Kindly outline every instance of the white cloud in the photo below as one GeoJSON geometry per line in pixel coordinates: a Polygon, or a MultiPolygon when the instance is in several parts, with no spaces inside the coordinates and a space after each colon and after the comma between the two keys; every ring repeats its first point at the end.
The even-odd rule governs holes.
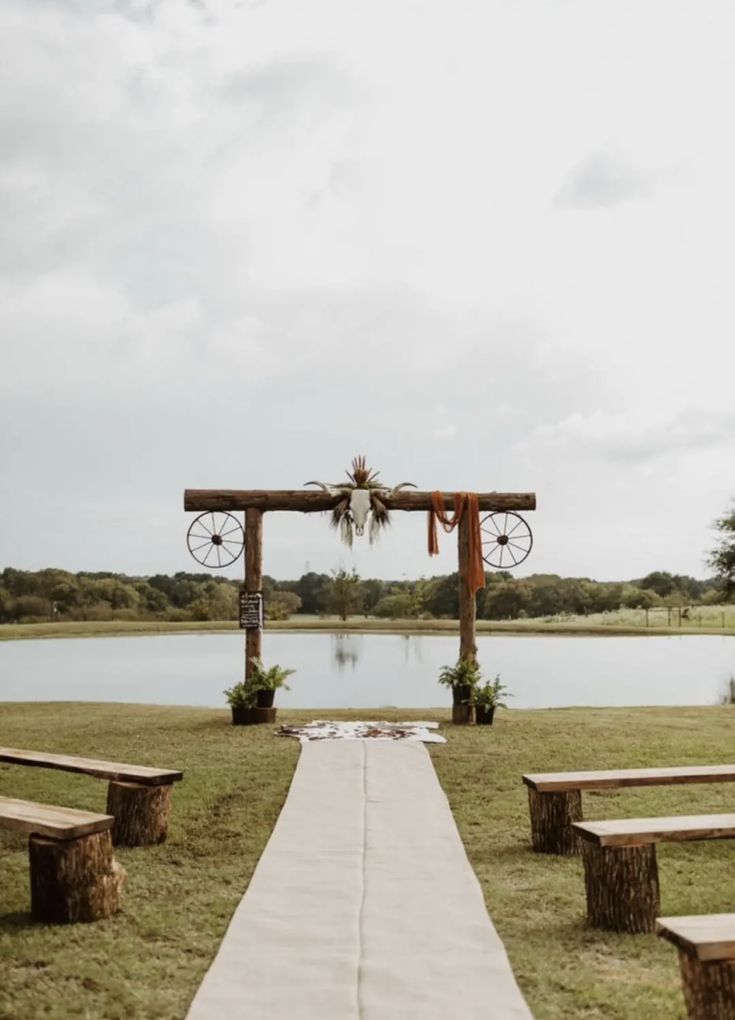
{"type": "Polygon", "coordinates": [[[662,457],[676,457],[713,447],[732,447],[735,440],[735,412],[721,413],[683,412],[673,417],[663,418],[654,414],[634,414],[596,410],[591,414],[573,413],[555,423],[537,425],[528,443],[546,448],[560,445],[573,448],[579,455],[601,456],[624,461],[648,461],[662,457]]]}
{"type": "Polygon", "coordinates": [[[588,158],[574,168],[570,173],[557,198],[558,204],[563,207],[582,209],[609,208],[623,202],[644,198],[650,194],[654,186],[654,179],[652,174],[625,164],[608,155],[595,155],[588,158]]]}
{"type": "MultiPolygon", "coordinates": [[[[713,1],[621,2],[603,9],[579,0],[560,2],[373,3],[108,0],[102,3],[8,0],[0,13],[0,413],[6,545],[0,539],[0,564],[27,556],[71,566],[179,570],[180,491],[186,484],[290,487],[315,474],[336,475],[353,454],[364,449],[388,477],[408,478],[428,487],[539,490],[539,538],[529,568],[603,574],[700,569],[701,526],[718,513],[731,485],[733,314],[729,280],[735,147],[726,130],[735,78],[730,52],[735,12],[713,1]],[[579,553],[562,539],[582,474],[594,515],[579,553]],[[598,537],[657,520],[663,502],[665,537],[628,546],[598,537]],[[31,551],[11,540],[30,512],[38,539],[31,551]],[[142,516],[129,543],[131,476],[141,494],[142,516]],[[44,526],[44,486],[53,479],[55,533],[44,526]],[[98,522],[100,540],[91,541],[90,516],[98,522]]],[[[299,519],[274,523],[271,571],[282,576],[338,554],[330,535],[299,519]]],[[[389,575],[399,558],[409,573],[445,567],[427,563],[407,520],[359,568],[389,575]]]]}

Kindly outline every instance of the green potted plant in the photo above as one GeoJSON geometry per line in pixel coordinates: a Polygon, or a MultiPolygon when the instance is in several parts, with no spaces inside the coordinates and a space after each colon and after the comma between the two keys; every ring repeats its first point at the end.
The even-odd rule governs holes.
{"type": "Polygon", "coordinates": [[[459,659],[455,666],[442,666],[437,682],[452,689],[453,705],[462,705],[471,704],[473,692],[481,679],[480,666],[472,659],[459,659]]]}
{"type": "Polygon", "coordinates": [[[256,692],[246,681],[240,681],[228,689],[223,692],[232,711],[232,717],[233,725],[245,725],[249,721],[248,716],[249,711],[255,706],[256,692]]]}
{"type": "Polygon", "coordinates": [[[291,690],[286,683],[287,678],[296,671],[275,665],[267,670],[260,658],[255,657],[250,660],[250,669],[247,683],[255,693],[255,706],[261,708],[269,708],[273,706],[276,690],[280,688],[291,690]]]}
{"type": "Polygon", "coordinates": [[[507,707],[502,697],[511,697],[512,695],[508,693],[507,688],[500,680],[500,676],[497,674],[493,682],[487,681],[481,686],[476,687],[473,691],[473,701],[475,708],[475,720],[477,725],[492,725],[496,707],[507,707]]]}

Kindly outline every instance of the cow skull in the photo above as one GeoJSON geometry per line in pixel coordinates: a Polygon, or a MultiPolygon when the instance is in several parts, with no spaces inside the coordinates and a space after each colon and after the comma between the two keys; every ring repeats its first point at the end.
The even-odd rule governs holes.
{"type": "Polygon", "coordinates": [[[349,510],[354,521],[355,531],[358,536],[363,536],[369,513],[372,508],[371,494],[370,490],[366,489],[357,488],[352,491],[350,499],[349,510]]]}
{"type": "Polygon", "coordinates": [[[416,487],[411,483],[403,483],[391,489],[381,485],[377,481],[378,473],[370,470],[367,466],[364,457],[354,458],[352,465],[353,471],[348,473],[349,482],[333,485],[318,481],[307,482],[306,485],[316,485],[335,497],[341,497],[332,511],[332,525],[340,530],[343,539],[348,546],[352,546],[353,532],[360,536],[364,534],[369,520],[369,536],[371,544],[383,526],[389,524],[389,513],[384,503],[384,499],[393,495],[407,486],[416,487]]]}

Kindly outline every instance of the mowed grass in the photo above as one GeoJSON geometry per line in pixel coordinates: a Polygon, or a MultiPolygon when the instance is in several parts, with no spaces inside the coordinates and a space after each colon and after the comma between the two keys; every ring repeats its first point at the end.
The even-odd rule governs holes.
{"type": "MultiPolygon", "coordinates": [[[[185,769],[185,780],[175,788],[169,840],[160,847],[116,850],[129,875],[123,913],[103,922],[65,926],[36,925],[30,921],[26,838],[0,829],[0,1020],[81,1017],[97,1020],[181,1018],[213,956],[282,806],[298,756],[297,742],[276,737],[272,727],[232,727],[225,710],[66,704],[0,704],[0,743],[185,769]]],[[[727,762],[732,760],[733,707],[668,709],[574,709],[502,712],[490,728],[441,727],[449,743],[429,747],[495,924],[504,941],[517,976],[537,1020],[588,1020],[594,1018],[683,1020],[685,1015],[674,948],[655,937],[603,933],[586,928],[581,860],[533,854],[530,850],[527,798],[519,776],[526,771],[727,762]]],[[[659,847],[663,914],[733,911],[733,842],[715,842],[659,847]]],[[[584,795],[584,811],[589,818],[733,811],[734,785],[719,784],[584,795]]],[[[0,764],[0,794],[104,811],[106,784],[88,777],[0,764]]],[[[407,718],[415,711],[329,712],[335,718],[407,718]]],[[[315,712],[280,712],[278,721],[307,721],[315,712]]],[[[449,712],[420,712],[420,716],[446,722],[449,712]]]]}
{"type": "MultiPolygon", "coordinates": [[[[554,616],[504,621],[476,620],[476,629],[478,634],[622,636],[708,635],[735,635],[735,613],[730,606],[724,617],[717,607],[709,607],[701,613],[696,609],[689,621],[683,619],[679,627],[674,613],[670,627],[667,615],[658,611],[651,614],[649,627],[645,626],[645,615],[640,610],[622,610],[585,616],[554,616]]],[[[196,632],[219,632],[238,631],[237,621],[150,621],[111,620],[107,621],[75,621],[9,624],[0,624],[0,641],[8,641],[47,638],[115,637],[196,632]]],[[[381,619],[373,617],[351,616],[345,622],[336,616],[321,617],[296,614],[287,620],[266,622],[268,631],[437,635],[458,633],[459,621],[455,619],[381,619]]]]}

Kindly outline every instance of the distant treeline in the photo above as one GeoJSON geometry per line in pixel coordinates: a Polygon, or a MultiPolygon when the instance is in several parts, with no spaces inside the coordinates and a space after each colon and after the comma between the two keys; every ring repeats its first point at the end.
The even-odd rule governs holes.
{"type": "MultiPolygon", "coordinates": [[[[17,623],[53,620],[236,620],[239,582],[206,574],[179,572],[172,576],[133,577],[113,572],[71,572],[50,568],[31,573],[7,567],[0,574],[0,622],[17,623]]],[[[716,604],[725,600],[717,582],[657,571],[641,579],[619,582],[600,582],[585,578],[564,578],[557,575],[539,574],[517,580],[505,571],[487,575],[487,587],[477,593],[478,615],[482,619],[503,620],[564,614],[585,615],[627,608],[646,608],[716,604]]],[[[280,620],[296,614],[349,616],[359,614],[388,618],[452,618],[458,615],[458,578],[457,573],[412,581],[387,581],[362,578],[342,570],[329,574],[310,572],[293,581],[278,581],[266,576],[263,585],[267,617],[280,620]]]]}

